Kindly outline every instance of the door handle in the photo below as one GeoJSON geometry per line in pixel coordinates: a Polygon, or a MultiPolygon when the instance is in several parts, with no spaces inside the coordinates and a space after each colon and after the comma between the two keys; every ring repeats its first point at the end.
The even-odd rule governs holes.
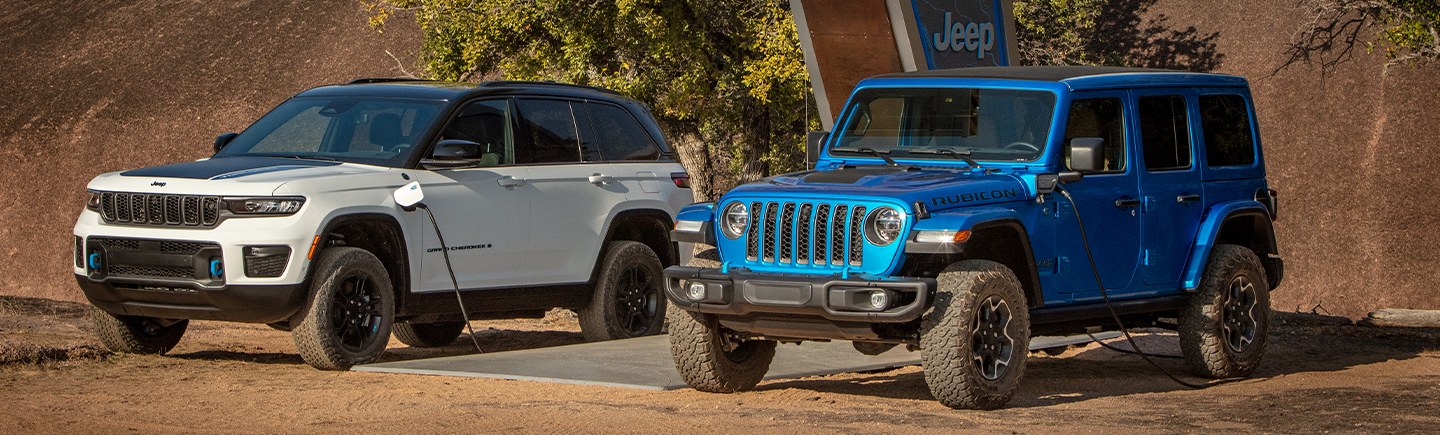
{"type": "Polygon", "coordinates": [[[519,179],[512,177],[514,176],[506,175],[501,177],[497,180],[499,185],[503,187],[515,187],[523,185],[526,181],[523,179],[519,179]]]}
{"type": "Polygon", "coordinates": [[[596,173],[588,177],[588,182],[599,185],[611,183],[615,180],[612,176],[596,173]]]}
{"type": "Polygon", "coordinates": [[[1142,203],[1139,199],[1121,198],[1115,201],[1115,206],[1122,209],[1127,208],[1139,207],[1142,203]]]}
{"type": "Polygon", "coordinates": [[[1176,198],[1178,203],[1183,203],[1196,202],[1201,199],[1201,195],[1197,194],[1191,194],[1189,195],[1181,195],[1176,198]]]}

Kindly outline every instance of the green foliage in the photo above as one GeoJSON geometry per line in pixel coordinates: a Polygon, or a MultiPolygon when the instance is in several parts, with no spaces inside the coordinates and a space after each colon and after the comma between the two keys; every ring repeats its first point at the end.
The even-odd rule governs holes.
{"type": "Polygon", "coordinates": [[[647,104],[670,132],[704,133],[711,145],[701,150],[728,152],[734,174],[744,180],[803,167],[803,133],[819,121],[806,118],[810,86],[790,9],[786,0],[571,0],[381,0],[370,5],[373,25],[383,30],[385,21],[400,14],[412,14],[424,33],[424,45],[420,55],[426,77],[462,81],[501,76],[515,80],[549,80],[610,88],[647,104]],[[715,145],[723,139],[727,146],[715,145]]]}
{"type": "Polygon", "coordinates": [[[1440,37],[1437,33],[1436,24],[1440,22],[1440,2],[1433,0],[1387,0],[1373,5],[1373,12],[1383,28],[1379,36],[1385,46],[1385,53],[1392,63],[1408,63],[1415,65],[1440,59],[1440,37]]]}
{"type": "Polygon", "coordinates": [[[1304,7],[1309,16],[1287,49],[1290,58],[1279,69],[1301,62],[1316,62],[1326,71],[1334,70],[1339,64],[1351,59],[1355,46],[1362,46],[1369,52],[1381,47],[1388,58],[1386,66],[1405,64],[1415,67],[1440,60],[1440,32],[1436,32],[1440,19],[1440,4],[1435,0],[1307,0],[1304,7]],[[1374,40],[1368,37],[1373,30],[1374,40]]]}
{"type": "Polygon", "coordinates": [[[1094,49],[1101,38],[1098,20],[1109,0],[1014,0],[1013,5],[1017,43],[1020,52],[1018,57],[1022,65],[1125,65],[1125,61],[1116,53],[1098,51],[1094,49]]]}

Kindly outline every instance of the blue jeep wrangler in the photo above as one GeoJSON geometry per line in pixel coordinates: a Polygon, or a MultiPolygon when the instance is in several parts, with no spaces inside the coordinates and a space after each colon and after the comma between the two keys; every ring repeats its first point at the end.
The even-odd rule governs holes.
{"type": "Polygon", "coordinates": [[[1240,77],[1159,70],[1098,67],[985,67],[892,74],[869,78],[858,84],[832,134],[812,134],[814,170],[776,176],[735,188],[713,203],[692,204],[680,212],[673,239],[714,245],[689,264],[665,269],[671,349],[678,369],[690,386],[702,391],[731,392],[753,388],[765,375],[778,342],[850,340],[858,351],[874,355],[901,344],[919,352],[932,395],[948,407],[994,409],[1009,401],[1023,373],[1031,335],[1064,335],[1139,326],[1177,328],[1185,357],[1198,375],[1221,378],[1250,375],[1264,354],[1269,330],[1269,291],[1279,284],[1284,271],[1271,225],[1276,216],[1276,193],[1268,187],[1248,82],[1240,77]]]}

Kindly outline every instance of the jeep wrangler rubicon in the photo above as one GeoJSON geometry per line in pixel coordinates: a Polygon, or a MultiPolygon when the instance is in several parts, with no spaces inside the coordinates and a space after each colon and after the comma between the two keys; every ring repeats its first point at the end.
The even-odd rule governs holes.
{"type": "Polygon", "coordinates": [[[714,245],[689,265],[665,270],[671,352],[688,385],[707,392],[750,390],[764,377],[778,342],[849,340],[859,352],[875,355],[901,344],[920,352],[925,378],[934,397],[949,407],[994,409],[1009,401],[1024,371],[1030,337],[1118,329],[1117,318],[1127,327],[1156,326],[1178,329],[1184,356],[1198,375],[1220,378],[1250,375],[1266,348],[1269,326],[1269,292],[1281,282],[1283,266],[1271,227],[1276,214],[1276,193],[1268,187],[1248,83],[1241,77],[1157,70],[1093,67],[986,67],[882,75],[859,82],[832,134],[813,134],[815,170],[775,176],[735,188],[716,201],[682,208],[672,239],[714,245]]]}
{"type": "Polygon", "coordinates": [[[689,249],[668,239],[676,211],[693,200],[686,175],[645,106],[608,90],[564,84],[528,82],[453,83],[391,79],[365,79],[307,90],[284,102],[241,133],[220,134],[209,159],[100,175],[88,184],[90,200],[74,228],[74,276],[91,304],[97,335],[108,348],[119,352],[164,353],[177,344],[191,319],[262,323],[290,332],[304,360],[316,368],[341,370],[377,359],[391,335],[412,346],[440,346],[454,342],[465,326],[460,300],[472,319],[541,317],[554,306],[576,309],[586,339],[599,340],[655,334],[664,326],[663,269],[689,249]],[[407,212],[392,199],[392,191],[418,181],[441,232],[437,234],[425,213],[407,212]],[[444,255],[453,261],[454,287],[444,255]]]}

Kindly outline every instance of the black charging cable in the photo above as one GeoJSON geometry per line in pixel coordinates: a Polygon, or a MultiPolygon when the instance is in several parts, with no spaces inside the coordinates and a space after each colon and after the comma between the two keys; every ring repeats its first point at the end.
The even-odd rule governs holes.
{"type": "MultiPolygon", "coordinates": [[[[1082,237],[1082,241],[1096,282],[1107,307],[1113,319],[1127,341],[1134,351],[1125,353],[1132,353],[1137,355],[1178,384],[1194,389],[1202,389],[1233,382],[1243,380],[1246,378],[1232,378],[1216,380],[1201,384],[1191,383],[1180,379],[1151,359],[1149,355],[1140,349],[1116,312],[1106,289],[1098,274],[1098,270],[1089,245],[1088,239],[1078,207],[1068,191],[1063,185],[1057,184],[1056,189],[1070,202],[1070,207],[1074,213],[1082,237]]],[[[1120,349],[1100,343],[1105,347],[1118,350],[1120,349]]],[[[1092,334],[1091,339],[1101,343],[1092,334]]]]}
{"type": "Polygon", "coordinates": [[[448,246],[445,242],[440,229],[432,213],[426,205],[422,203],[417,203],[413,206],[425,210],[441,244],[441,251],[444,258],[449,276],[453,286],[459,307],[471,340],[478,352],[485,353],[479,344],[469,320],[467,312],[464,305],[457,279],[454,274],[450,259],[448,255],[448,246]]]}

